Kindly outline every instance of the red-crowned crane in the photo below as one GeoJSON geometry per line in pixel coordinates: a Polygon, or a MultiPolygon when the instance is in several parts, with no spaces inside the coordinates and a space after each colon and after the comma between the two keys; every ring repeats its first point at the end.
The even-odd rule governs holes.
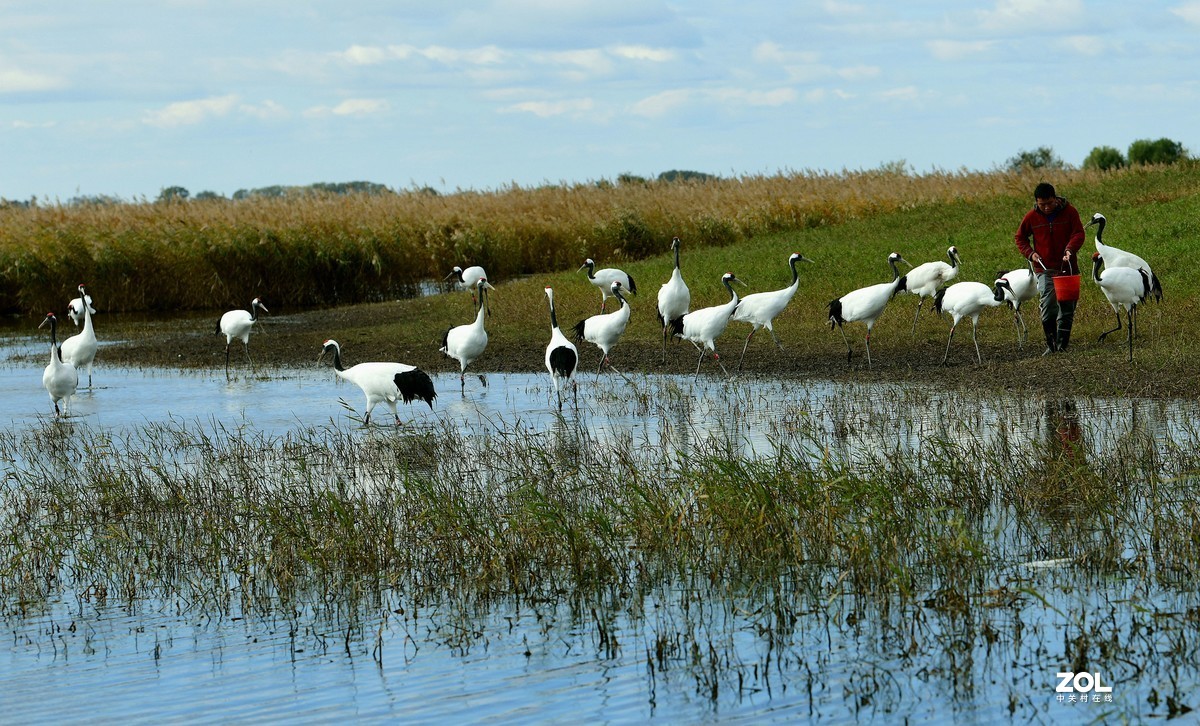
{"type": "Polygon", "coordinates": [[[893,272],[892,282],[881,283],[858,289],[830,302],[828,306],[830,328],[837,327],[847,346],[847,361],[852,360],[852,350],[842,326],[849,322],[862,321],[866,323],[866,347],[868,367],[872,366],[870,347],[870,336],[875,322],[882,313],[887,304],[896,293],[904,290],[906,286],[906,278],[898,273],[897,263],[907,263],[898,253],[894,252],[888,256],[888,262],[893,272]]]}
{"type": "Polygon", "coordinates": [[[594,315],[577,323],[574,328],[576,342],[587,341],[599,347],[602,353],[601,359],[596,372],[598,376],[605,365],[609,365],[609,353],[624,333],[629,321],[631,310],[627,301],[621,291],[622,287],[620,281],[613,281],[610,287],[611,294],[620,301],[622,307],[611,313],[594,315]]]}
{"type": "Polygon", "coordinates": [[[401,424],[397,409],[397,402],[401,400],[407,404],[415,400],[424,400],[433,410],[433,402],[437,396],[430,376],[414,366],[390,362],[371,362],[359,363],[347,369],[343,366],[339,344],[334,339],[324,341],[318,364],[328,352],[332,354],[332,364],[338,376],[358,386],[366,396],[366,407],[363,424],[369,425],[372,411],[381,402],[387,404],[393,414],[397,427],[401,424]]]}
{"type": "Polygon", "coordinates": [[[907,280],[906,285],[907,292],[918,296],[919,300],[914,319],[912,333],[915,337],[920,311],[926,298],[934,299],[939,289],[946,285],[958,275],[960,264],[960,257],[956,246],[951,245],[946,252],[950,262],[934,261],[924,263],[912,268],[905,276],[907,280]]]}
{"type": "Polygon", "coordinates": [[[57,319],[51,311],[38,327],[43,327],[48,323],[50,327],[50,360],[43,373],[42,383],[54,405],[56,416],[69,415],[71,398],[75,395],[78,385],[78,373],[74,366],[64,361],[57,344],[56,335],[57,319]],[[62,401],[62,410],[58,405],[62,401]]]}
{"type": "Polygon", "coordinates": [[[672,320],[671,325],[673,335],[692,342],[697,345],[699,352],[696,374],[699,374],[706,350],[711,350],[714,358],[724,373],[729,375],[720,359],[715,347],[715,339],[724,332],[740,300],[731,283],[744,284],[731,272],[726,272],[720,280],[730,294],[730,301],[724,304],[695,310],[672,320]]]}
{"type": "Polygon", "coordinates": [[[1106,217],[1099,213],[1095,213],[1092,219],[1086,226],[1097,225],[1094,241],[1097,252],[1103,259],[1105,268],[1110,270],[1116,268],[1144,269],[1149,276],[1151,287],[1151,293],[1157,302],[1161,301],[1163,292],[1159,280],[1148,263],[1140,256],[1103,243],[1102,238],[1106,223],[1106,217]]]}
{"type": "MultiPolygon", "coordinates": [[[[487,274],[482,266],[471,266],[464,269],[455,265],[445,279],[452,280],[456,290],[467,290],[471,292],[474,306],[487,305],[485,298],[487,291],[496,289],[487,281],[487,274]],[[478,286],[480,279],[484,281],[483,287],[478,286]],[[476,297],[477,289],[479,294],[478,301],[476,297]]],[[[488,313],[490,316],[490,305],[488,305],[488,313]]]]}
{"type": "Polygon", "coordinates": [[[679,237],[673,237],[671,245],[674,256],[674,268],[668,281],[661,286],[657,298],[657,313],[659,322],[662,326],[663,338],[663,362],[666,363],[667,343],[670,336],[670,321],[684,315],[689,311],[691,298],[689,290],[681,275],[680,266],[680,248],[681,242],[679,237]]]}
{"type": "Polygon", "coordinates": [[[588,281],[599,288],[602,295],[601,313],[606,312],[606,302],[612,282],[619,281],[627,292],[636,294],[637,288],[633,278],[623,271],[615,268],[595,269],[595,261],[588,257],[578,271],[587,269],[588,281]]]}
{"type": "MultiPolygon", "coordinates": [[[[449,328],[445,334],[440,352],[460,362],[460,392],[465,394],[465,371],[469,364],[479,357],[487,347],[488,337],[484,324],[486,306],[481,304],[477,308],[475,320],[471,323],[449,328]]],[[[482,300],[487,283],[486,278],[479,278],[476,282],[476,287],[482,300]]],[[[481,376],[481,380],[486,386],[486,380],[481,376]]]]}
{"type": "Polygon", "coordinates": [[[939,291],[935,297],[934,308],[939,315],[944,312],[951,315],[952,322],[942,365],[946,365],[951,343],[958,324],[965,316],[972,320],[972,339],[975,346],[977,364],[981,364],[982,360],[977,340],[977,326],[980,313],[987,308],[1003,305],[1006,298],[1005,294],[1011,287],[1007,280],[997,279],[991,288],[980,282],[959,282],[939,291]]]}
{"type": "Polygon", "coordinates": [[[238,309],[224,313],[217,324],[215,333],[226,336],[225,355],[225,365],[227,377],[229,376],[230,345],[235,338],[242,341],[247,360],[253,367],[253,362],[249,355],[248,344],[250,334],[255,323],[259,318],[258,311],[270,312],[258,297],[252,300],[250,311],[238,309]]]}
{"type": "Polygon", "coordinates": [[[1125,267],[1113,267],[1100,270],[1106,264],[1101,253],[1093,253],[1093,279],[1099,286],[1116,315],[1117,326],[1099,335],[1098,341],[1102,341],[1108,334],[1121,330],[1121,309],[1126,313],[1129,360],[1133,362],[1133,341],[1135,308],[1152,292],[1152,283],[1149,273],[1144,269],[1135,270],[1125,267]]]}
{"type": "Polygon", "coordinates": [[[578,352],[574,344],[569,341],[559,328],[554,305],[553,289],[548,286],[544,289],[548,300],[551,326],[551,337],[545,351],[545,366],[551,377],[560,411],[562,407],[561,385],[568,383],[572,384],[577,407],[577,384],[572,380],[578,365],[578,352]]]}
{"type": "Polygon", "coordinates": [[[793,298],[799,287],[799,273],[796,266],[798,262],[813,262],[798,252],[789,256],[788,261],[792,276],[792,283],[787,287],[774,291],[755,293],[742,297],[733,314],[732,321],[751,323],[752,328],[745,341],[737,369],[741,371],[745,354],[751,339],[760,328],[766,328],[781,352],[784,348],[773,330],[773,319],[781,313],[793,298]]]}
{"type": "MultiPolygon", "coordinates": [[[[86,368],[88,381],[88,389],[92,388],[92,368],[96,353],[98,349],[98,344],[93,325],[90,306],[83,306],[83,317],[84,323],[81,332],[63,341],[61,348],[61,354],[65,362],[73,366],[76,371],[86,368]]],[[[87,298],[83,283],[78,288],[81,298],[87,298]]]]}
{"type": "Polygon", "coordinates": [[[97,312],[93,305],[93,301],[91,295],[85,295],[72,299],[68,304],[67,312],[74,325],[78,327],[84,315],[84,303],[86,303],[89,312],[94,315],[97,312]]]}
{"type": "Polygon", "coordinates": [[[997,273],[997,278],[1008,282],[1008,287],[1004,289],[1005,300],[1012,308],[1014,315],[1014,320],[1018,334],[1018,349],[1022,348],[1027,339],[1027,327],[1020,312],[1020,308],[1023,303],[1035,299],[1038,295],[1036,279],[1031,260],[1029,266],[997,273]]]}

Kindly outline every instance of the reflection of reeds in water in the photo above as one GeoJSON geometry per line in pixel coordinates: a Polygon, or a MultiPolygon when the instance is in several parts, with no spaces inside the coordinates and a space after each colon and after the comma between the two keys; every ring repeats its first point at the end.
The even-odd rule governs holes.
{"type": "Polygon", "coordinates": [[[560,418],[547,431],[500,423],[470,434],[452,425],[405,431],[314,428],[279,435],[183,422],[148,426],[126,434],[54,423],[31,433],[0,433],[0,454],[7,476],[0,505],[0,592],[7,610],[31,608],[64,592],[124,600],[184,598],[195,608],[226,608],[233,582],[244,607],[286,610],[291,602],[368,599],[385,589],[448,605],[463,618],[499,598],[557,604],[587,613],[601,651],[620,647],[613,620],[618,612],[645,622],[648,667],[662,669],[688,661],[705,689],[762,669],[800,668],[813,617],[827,629],[870,629],[883,651],[922,654],[948,668],[968,669],[976,648],[1017,651],[1039,636],[1035,613],[1048,603],[1072,632],[1071,659],[1094,665],[1149,659],[1160,638],[1106,638],[1089,623],[1098,616],[1196,641],[1194,578],[1200,563],[1196,486],[1200,460],[1200,432],[1188,417],[1173,418],[1150,403],[1142,421],[1101,403],[931,398],[928,392],[894,389],[880,400],[846,394],[820,410],[747,402],[775,420],[769,452],[742,454],[738,412],[718,401],[731,420],[717,435],[689,430],[686,396],[632,394],[632,405],[669,423],[654,441],[632,434],[595,436],[580,419],[560,418]],[[747,665],[729,657],[734,633],[748,622],[781,661],[747,665]],[[1170,615],[1141,615],[1125,605],[1130,596],[1184,603],[1170,615]],[[646,598],[675,604],[670,616],[645,612],[646,598]],[[1085,604],[1061,588],[1092,592],[1085,604]]]}

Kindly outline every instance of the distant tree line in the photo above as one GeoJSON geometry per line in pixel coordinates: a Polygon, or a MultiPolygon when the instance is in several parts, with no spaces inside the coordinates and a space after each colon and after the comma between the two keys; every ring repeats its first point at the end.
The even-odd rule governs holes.
{"type": "MultiPolygon", "coordinates": [[[[1083,162],[1082,169],[1110,170],[1130,166],[1157,164],[1173,164],[1189,159],[1189,153],[1182,144],[1167,138],[1161,138],[1156,140],[1140,139],[1131,143],[1126,154],[1111,146],[1104,145],[1093,148],[1083,162]]],[[[1044,146],[1033,150],[1023,150],[1006,162],[1006,168],[1012,171],[1019,171],[1023,169],[1065,169],[1069,166],[1048,147],[1044,146]]]]}

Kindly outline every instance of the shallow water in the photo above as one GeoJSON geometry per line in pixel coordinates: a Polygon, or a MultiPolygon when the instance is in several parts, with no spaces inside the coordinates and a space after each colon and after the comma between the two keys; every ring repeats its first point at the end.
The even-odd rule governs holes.
{"type": "MultiPolygon", "coordinates": [[[[76,592],[51,603],[6,604],[3,621],[10,646],[0,657],[0,686],[6,721],[122,720],[141,721],[224,720],[583,721],[850,720],[897,715],[931,721],[1000,720],[1013,715],[1057,721],[1089,721],[1106,715],[1147,712],[1130,703],[1147,695],[1119,690],[1124,673],[1105,674],[1117,682],[1117,702],[1071,706],[1055,701],[1054,664],[1076,624],[1070,614],[1082,610],[1094,619],[1124,609],[1125,601],[1176,613],[1196,606],[1189,599],[1120,581],[1081,591],[1060,562],[1030,555],[1005,566],[1018,585],[1049,594],[1047,606],[1033,598],[995,611],[996,628],[1024,631],[1017,650],[994,654],[977,650],[969,684],[953,681],[943,655],[909,657],[888,618],[867,627],[846,625],[862,611],[838,599],[797,622],[792,645],[773,653],[755,636],[762,603],[710,600],[683,582],[648,593],[638,613],[619,613],[609,625],[620,646],[597,642],[594,615],[559,604],[495,601],[465,619],[444,603],[416,603],[386,591],[381,602],[349,606],[315,600],[299,611],[264,619],[238,602],[237,583],[230,583],[230,603],[218,612],[196,612],[187,601],[145,599],[123,605],[76,592]],[[654,668],[651,650],[697,624],[713,638],[724,638],[748,684],[706,674],[703,654],[678,653],[654,668]],[[1012,683],[1014,667],[1026,682],[1012,683]]],[[[405,425],[431,428],[446,421],[481,436],[499,430],[546,431],[569,421],[603,438],[670,443],[680,450],[716,440],[741,453],[769,454],[789,432],[808,425],[823,433],[813,456],[825,445],[867,465],[883,450],[918,456],[931,437],[972,446],[1005,442],[1011,447],[1068,437],[1089,451],[1102,451],[1131,436],[1149,436],[1167,450],[1175,439],[1193,436],[1197,402],[1106,399],[1050,399],[941,391],[933,387],[835,384],[821,381],[582,375],[576,408],[569,395],[561,419],[545,373],[470,376],[463,396],[456,374],[434,375],[439,397],[433,411],[422,404],[399,407],[405,425]]],[[[354,426],[363,406],[362,394],[327,368],[276,370],[257,375],[110,368],[97,365],[94,389],[80,391],[69,421],[76,429],[133,429],[151,422],[178,421],[280,434],[303,427],[354,426]]],[[[0,365],[0,428],[35,429],[53,414],[40,383],[41,365],[0,365]]],[[[390,414],[381,406],[371,430],[390,431],[390,414]]],[[[940,627],[935,618],[922,626],[922,638],[937,641],[940,627]]],[[[0,349],[1,362],[23,348],[0,349]]],[[[1128,621],[1112,625],[1127,637],[1128,621]]],[[[1181,676],[1194,685],[1194,670],[1181,676]]]]}

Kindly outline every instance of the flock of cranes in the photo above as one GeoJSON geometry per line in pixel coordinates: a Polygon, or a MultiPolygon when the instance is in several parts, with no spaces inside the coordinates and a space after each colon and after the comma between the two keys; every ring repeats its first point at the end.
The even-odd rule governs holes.
{"type": "MultiPolygon", "coordinates": [[[[872,366],[870,342],[872,329],[889,302],[901,291],[918,296],[912,335],[926,298],[932,299],[935,311],[948,314],[952,320],[942,365],[947,363],[955,331],[962,320],[970,317],[977,364],[982,362],[976,334],[979,315],[986,309],[1008,304],[1013,311],[1019,347],[1028,339],[1020,310],[1021,304],[1038,297],[1036,278],[1031,266],[999,273],[991,286],[978,282],[953,282],[959,273],[961,258],[955,245],[946,250],[949,262],[933,261],[913,267],[896,251],[887,257],[893,279],[851,291],[827,303],[828,323],[842,334],[849,362],[854,354],[843,325],[864,322],[867,365],[872,366]],[[901,275],[900,263],[912,269],[901,275]]],[[[671,242],[675,262],[671,275],[657,293],[657,315],[662,326],[664,361],[669,338],[689,340],[698,352],[697,375],[708,352],[724,373],[729,374],[716,349],[716,342],[732,321],[750,324],[738,364],[740,372],[751,339],[764,327],[781,351],[784,347],[773,331],[773,321],[789,305],[800,285],[799,263],[813,261],[796,252],[787,259],[793,280],[786,288],[739,297],[734,285],[745,285],[730,271],[720,278],[730,297],[722,304],[691,311],[691,296],[680,269],[680,239],[671,242]]],[[[1151,295],[1161,300],[1162,286],[1147,262],[1140,257],[1102,243],[1105,217],[1096,213],[1088,226],[1097,225],[1092,277],[1117,315],[1117,326],[1101,334],[1099,340],[1121,329],[1124,314],[1131,362],[1136,307],[1151,295]]],[[[57,316],[49,312],[39,327],[50,327],[50,362],[44,369],[43,382],[58,415],[69,414],[70,401],[79,386],[79,371],[86,369],[89,389],[92,384],[92,366],[97,349],[92,300],[81,283],[67,313],[82,332],[57,344],[57,316]]],[[[387,404],[399,424],[396,402],[425,401],[431,408],[436,395],[430,375],[411,365],[392,362],[364,362],[347,368],[343,365],[340,345],[333,339],[324,341],[318,363],[328,355],[336,374],[360,387],[366,399],[365,424],[378,404],[387,404]]],[[[597,376],[610,364],[609,353],[626,331],[632,311],[625,294],[636,293],[634,278],[615,268],[598,269],[590,258],[579,268],[602,293],[601,312],[579,321],[572,330],[576,342],[589,342],[602,351],[597,376]],[[621,307],[611,313],[606,310],[608,297],[615,298],[621,307]]],[[[447,277],[457,289],[472,292],[475,320],[447,329],[439,352],[460,363],[460,391],[465,394],[467,368],[485,351],[489,339],[484,322],[491,313],[487,293],[493,289],[482,266],[455,267],[447,277]]],[[[553,289],[546,286],[551,336],[545,351],[545,363],[561,410],[563,386],[571,385],[574,392],[579,351],[558,325],[553,289]]],[[[215,332],[225,337],[225,368],[228,377],[232,341],[240,340],[250,365],[249,339],[260,312],[269,312],[260,298],[253,299],[249,310],[231,310],[220,317],[215,332]]]]}

